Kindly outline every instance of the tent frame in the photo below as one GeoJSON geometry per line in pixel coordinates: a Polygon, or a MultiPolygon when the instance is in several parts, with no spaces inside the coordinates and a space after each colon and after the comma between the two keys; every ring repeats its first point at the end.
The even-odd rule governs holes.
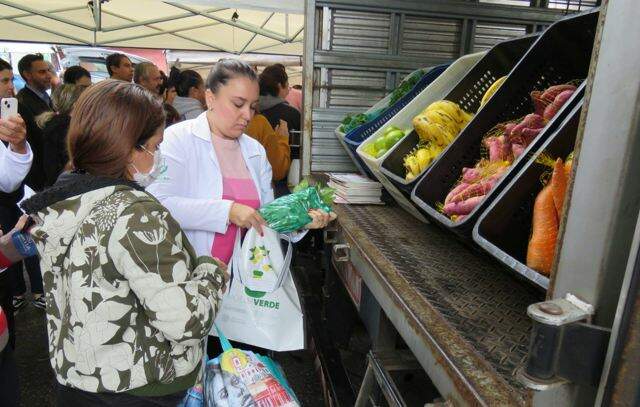
{"type": "Polygon", "coordinates": [[[235,19],[228,19],[212,14],[229,8],[210,8],[199,10],[186,5],[171,1],[162,2],[184,12],[159,18],[138,21],[134,19],[102,8],[102,2],[97,0],[85,6],[67,7],[48,10],[40,10],[8,0],[0,0],[0,5],[10,7],[23,12],[10,15],[0,16],[0,20],[6,20],[68,39],[77,43],[90,46],[114,46],[120,42],[148,38],[161,35],[170,35],[186,40],[215,51],[221,51],[238,55],[247,52],[253,52],[270,48],[279,44],[247,50],[255,38],[259,35],[277,41],[281,44],[301,43],[298,38],[303,31],[304,27],[289,36],[289,14],[285,14],[285,34],[280,33],[264,28],[276,13],[272,12],[260,26],[235,19]],[[242,46],[240,51],[233,50],[188,36],[180,33],[186,31],[201,28],[211,27],[222,24],[250,32],[253,36],[242,46]],[[66,33],[43,26],[25,22],[18,19],[32,16],[39,16],[74,27],[93,32],[93,42],[66,33]],[[115,32],[136,27],[152,28],[155,32],[101,41],[97,40],[97,33],[115,32]],[[180,20],[196,16],[205,17],[212,22],[167,30],[159,27],[158,23],[180,20]],[[88,7],[92,11],[94,19],[93,27],[55,14],[65,12],[82,10],[88,7]],[[118,18],[129,22],[118,25],[107,27],[102,27],[102,18],[103,14],[118,18]]]}

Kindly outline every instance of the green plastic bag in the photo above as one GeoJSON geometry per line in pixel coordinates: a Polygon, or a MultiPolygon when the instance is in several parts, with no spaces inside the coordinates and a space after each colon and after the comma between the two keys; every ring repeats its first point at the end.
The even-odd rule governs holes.
{"type": "Polygon", "coordinates": [[[303,229],[308,223],[312,222],[312,218],[307,214],[310,209],[319,209],[328,213],[331,212],[331,205],[333,201],[334,190],[327,187],[321,188],[317,186],[309,186],[308,180],[303,180],[294,190],[292,194],[281,197],[260,208],[259,212],[267,223],[269,227],[280,233],[287,233],[303,229]]]}

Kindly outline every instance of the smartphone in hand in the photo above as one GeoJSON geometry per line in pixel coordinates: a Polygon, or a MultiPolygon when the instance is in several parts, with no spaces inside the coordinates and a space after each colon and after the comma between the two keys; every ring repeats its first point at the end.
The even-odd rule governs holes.
{"type": "Polygon", "coordinates": [[[18,100],[12,97],[10,98],[3,98],[0,102],[0,118],[5,120],[11,117],[14,117],[18,115],[18,100]]]}

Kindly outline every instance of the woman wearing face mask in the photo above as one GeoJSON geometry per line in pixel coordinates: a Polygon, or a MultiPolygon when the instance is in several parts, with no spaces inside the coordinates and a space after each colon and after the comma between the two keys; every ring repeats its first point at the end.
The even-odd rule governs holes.
{"type": "Polygon", "coordinates": [[[130,405],[141,406],[175,406],[196,381],[203,352],[202,340],[209,332],[216,314],[226,279],[222,265],[209,257],[198,257],[177,223],[163,206],[143,189],[164,170],[159,147],[162,140],[165,120],[161,101],[140,86],[120,81],[106,80],[86,90],[75,105],[68,134],[68,150],[72,171],[62,175],[53,187],[29,199],[23,206],[37,221],[31,232],[37,246],[45,284],[47,323],[51,361],[58,383],[58,406],[130,405]]]}
{"type": "MultiPolygon", "coordinates": [[[[149,190],[168,208],[183,228],[198,254],[215,256],[227,264],[232,257],[237,228],[256,228],[260,233],[265,223],[257,211],[259,207],[273,200],[272,171],[264,147],[243,132],[254,115],[259,96],[257,75],[246,63],[229,58],[218,62],[209,75],[207,81],[206,101],[208,110],[193,120],[183,121],[166,130],[162,150],[167,162],[167,171],[162,178],[150,186],[149,190]]],[[[308,228],[321,228],[326,226],[330,219],[329,214],[314,211],[310,214],[314,221],[308,228]]]]}

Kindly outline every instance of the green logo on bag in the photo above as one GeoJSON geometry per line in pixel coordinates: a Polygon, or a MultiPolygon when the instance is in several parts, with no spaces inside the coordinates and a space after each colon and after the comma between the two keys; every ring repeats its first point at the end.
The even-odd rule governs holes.
{"type": "Polygon", "coordinates": [[[245,287],[245,294],[250,297],[255,298],[261,298],[265,296],[266,294],[266,292],[256,291],[250,290],[249,288],[245,287]]]}

